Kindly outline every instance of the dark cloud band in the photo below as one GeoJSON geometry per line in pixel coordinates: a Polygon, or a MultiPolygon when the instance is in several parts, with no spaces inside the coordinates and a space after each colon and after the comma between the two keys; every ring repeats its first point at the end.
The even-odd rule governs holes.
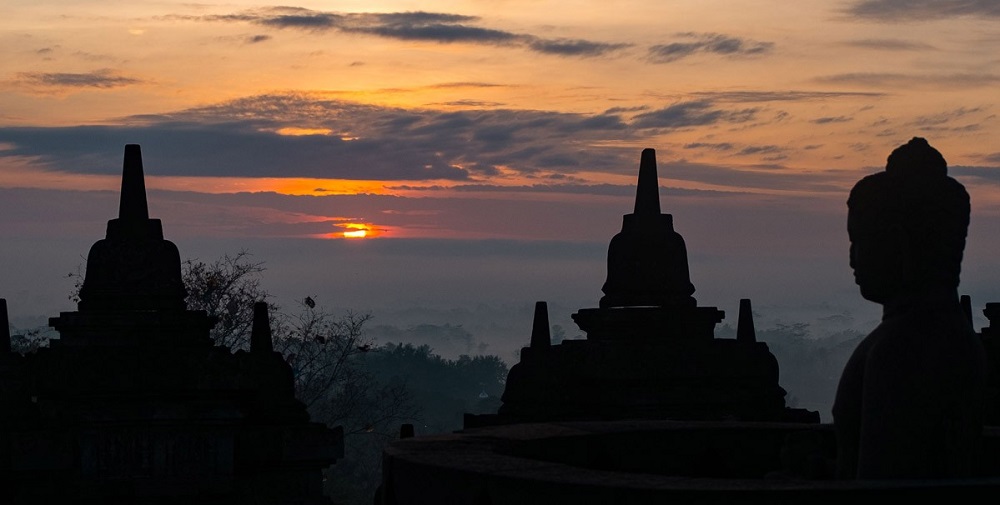
{"type": "Polygon", "coordinates": [[[457,43],[518,46],[544,54],[572,57],[590,57],[606,55],[631,46],[626,43],[609,43],[577,39],[551,39],[474,25],[481,19],[474,16],[419,11],[390,13],[354,13],[344,14],[289,7],[271,7],[234,14],[201,16],[173,16],[174,19],[193,20],[216,22],[245,22],[273,28],[322,32],[331,30],[401,40],[413,40],[443,43],[457,43]]]}
{"type": "MultiPolygon", "coordinates": [[[[758,108],[733,107],[731,103],[703,99],[679,102],[659,109],[641,107],[590,115],[539,110],[487,109],[440,110],[385,107],[334,99],[322,94],[275,94],[254,96],[164,115],[132,116],[119,121],[129,126],[0,127],[0,157],[15,157],[58,172],[110,174],[119,171],[121,146],[128,143],[143,144],[157,175],[249,177],[294,177],[365,180],[423,181],[446,180],[480,185],[494,176],[515,174],[546,185],[580,183],[579,172],[631,173],[635,167],[635,150],[627,146],[653,134],[682,129],[758,121],[758,108]],[[581,149],[581,145],[602,145],[606,147],[581,149]]],[[[708,149],[736,156],[761,156],[764,161],[777,161],[793,149],[769,145],[748,146],[720,143],[685,145],[686,149],[708,149]]],[[[679,178],[707,182],[728,171],[684,171],[679,178]]],[[[758,179],[777,188],[774,177],[749,180],[743,175],[737,181],[751,186],[758,179]]]]}
{"type": "Polygon", "coordinates": [[[855,17],[885,22],[918,21],[924,21],[955,17],[977,17],[1000,18],[1000,3],[995,0],[862,0],[854,2],[846,9],[846,13],[855,17]]]}
{"type": "Polygon", "coordinates": [[[761,42],[713,33],[689,33],[678,34],[679,41],[651,46],[648,51],[648,59],[655,63],[670,63],[696,54],[703,53],[719,55],[731,57],[760,55],[769,52],[773,49],[774,44],[770,42],[761,42]]]}
{"type": "Polygon", "coordinates": [[[22,73],[18,75],[18,81],[38,86],[53,87],[84,88],[91,88],[106,89],[122,87],[142,83],[141,79],[116,74],[113,70],[103,69],[85,73],[22,73]]]}

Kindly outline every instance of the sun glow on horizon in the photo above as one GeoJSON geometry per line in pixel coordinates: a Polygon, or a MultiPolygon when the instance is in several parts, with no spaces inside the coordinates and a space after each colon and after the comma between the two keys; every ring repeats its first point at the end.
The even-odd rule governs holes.
{"type": "Polygon", "coordinates": [[[274,132],[283,136],[310,136],[317,135],[324,136],[332,134],[333,130],[326,128],[314,128],[292,127],[282,127],[274,132]]]}
{"type": "MultiPolygon", "coordinates": [[[[346,223],[339,225],[342,227],[347,229],[339,233],[344,239],[360,239],[369,238],[375,236],[375,228],[371,225],[367,223],[346,223]]],[[[329,234],[328,238],[340,238],[335,234],[329,234]]]]}
{"type": "Polygon", "coordinates": [[[272,192],[285,195],[300,196],[326,196],[368,194],[382,195],[391,194],[386,188],[386,181],[335,179],[280,177],[211,177],[179,176],[151,177],[147,176],[151,187],[172,190],[183,190],[210,193],[272,192]]]}

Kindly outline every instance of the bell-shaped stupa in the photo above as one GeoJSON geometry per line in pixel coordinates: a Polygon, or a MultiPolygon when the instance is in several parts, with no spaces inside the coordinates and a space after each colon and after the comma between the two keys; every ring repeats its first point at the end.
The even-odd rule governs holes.
{"type": "Polygon", "coordinates": [[[134,309],[141,310],[184,310],[186,294],[181,277],[181,264],[178,249],[173,243],[164,239],[161,220],[149,218],[140,145],[128,144],[125,148],[119,210],[119,218],[108,221],[106,238],[95,243],[88,254],[86,277],[79,294],[81,311],[134,309]]]}
{"type": "Polygon", "coordinates": [[[673,229],[672,214],[661,214],[655,151],[647,148],[642,151],[635,202],[634,212],[623,216],[623,230],[613,237],[609,247],[607,279],[602,289],[605,294],[600,301],[601,308],[640,306],[669,306],[686,307],[695,305],[695,300],[691,296],[696,289],[690,281],[686,248],[683,238],[673,229]]]}
{"type": "Polygon", "coordinates": [[[496,415],[466,416],[466,426],[561,420],[662,419],[820,422],[818,412],[785,407],[785,390],[778,385],[778,362],[765,343],[755,341],[749,300],[741,301],[740,331],[737,339],[715,339],[714,328],[725,316],[717,307],[698,307],[690,278],[685,240],[673,229],[672,216],[661,212],[654,149],[646,149],[642,152],[634,212],[624,216],[622,230],[614,236],[608,250],[607,277],[599,307],[582,309],[571,315],[587,339],[565,340],[553,346],[548,338],[546,304],[537,303],[530,346],[522,348],[519,361],[509,372],[501,408],[496,415]]]}

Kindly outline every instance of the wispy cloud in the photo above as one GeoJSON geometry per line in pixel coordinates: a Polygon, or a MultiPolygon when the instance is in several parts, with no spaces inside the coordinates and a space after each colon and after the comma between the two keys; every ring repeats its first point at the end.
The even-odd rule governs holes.
{"type": "MultiPolygon", "coordinates": [[[[595,184],[581,184],[569,183],[567,184],[541,184],[513,186],[485,184],[460,184],[453,186],[430,186],[415,187],[406,185],[394,186],[390,189],[426,191],[430,193],[442,191],[501,193],[552,193],[586,195],[631,197],[635,194],[635,185],[595,184]]],[[[680,188],[662,187],[661,191],[665,194],[673,196],[724,196],[743,192],[737,191],[703,190],[680,188]]]]}
{"type": "Polygon", "coordinates": [[[781,147],[774,145],[760,145],[756,146],[747,146],[740,150],[737,154],[742,156],[766,154],[776,154],[784,151],[781,147]]]}
{"type": "Polygon", "coordinates": [[[91,88],[106,89],[122,87],[142,83],[142,79],[120,75],[109,69],[102,69],[84,73],[51,73],[27,72],[18,74],[18,81],[36,86],[74,88],[91,88]]]}
{"type": "MultiPolygon", "coordinates": [[[[737,188],[771,190],[810,190],[820,192],[843,192],[848,181],[857,175],[853,173],[829,171],[823,172],[808,172],[788,169],[779,165],[769,165],[736,169],[720,165],[681,161],[675,162],[660,163],[661,179],[665,178],[699,182],[720,186],[727,186],[737,188]]],[[[775,146],[759,146],[759,149],[747,148],[757,152],[748,152],[744,154],[758,154],[762,151],[776,152],[781,149],[775,146]]]]}
{"type": "Polygon", "coordinates": [[[988,111],[988,107],[961,107],[956,109],[937,113],[918,116],[912,121],[907,124],[923,131],[948,131],[961,132],[976,131],[980,129],[984,120],[996,117],[988,111]]]}
{"type": "Polygon", "coordinates": [[[547,38],[477,25],[480,21],[480,17],[456,14],[418,11],[412,12],[378,13],[341,13],[318,11],[296,7],[268,7],[231,14],[192,16],[173,15],[170,19],[192,20],[214,22],[241,22],[279,29],[292,29],[314,32],[338,31],[344,33],[360,34],[400,40],[509,46],[523,47],[536,52],[558,56],[589,57],[606,55],[631,46],[627,43],[610,43],[579,39],[547,38]]]}
{"type": "Polygon", "coordinates": [[[823,100],[847,98],[879,98],[887,95],[881,92],[828,91],[810,91],[788,90],[786,91],[718,91],[696,92],[692,95],[719,102],[757,103],[795,101],[793,102],[823,100]]]}
{"type": "Polygon", "coordinates": [[[853,120],[853,118],[848,116],[829,116],[825,117],[820,117],[809,121],[815,124],[823,124],[838,123],[849,122],[853,120]]]}
{"type": "Polygon", "coordinates": [[[506,31],[469,25],[464,23],[477,20],[475,17],[421,12],[406,13],[376,14],[356,14],[346,16],[344,23],[339,26],[342,31],[372,35],[403,40],[418,40],[445,43],[459,42],[493,44],[508,44],[523,41],[523,36],[506,31]]]}
{"type": "Polygon", "coordinates": [[[760,156],[762,160],[771,162],[786,159],[788,149],[780,146],[771,144],[761,145],[743,145],[742,147],[736,144],[727,142],[715,143],[696,142],[694,143],[683,144],[685,149],[696,150],[711,151],[730,156],[736,156],[740,157],[751,156],[760,156]]]}
{"type": "Polygon", "coordinates": [[[889,51],[921,51],[934,50],[935,48],[927,43],[898,39],[860,39],[843,42],[845,46],[867,49],[889,51]]]}
{"type": "Polygon", "coordinates": [[[686,149],[703,149],[723,152],[732,150],[736,147],[734,144],[726,142],[722,143],[713,143],[696,142],[682,145],[686,149]]]}
{"type": "Polygon", "coordinates": [[[827,84],[854,85],[868,87],[888,88],[899,87],[930,89],[939,89],[972,88],[988,86],[994,86],[1000,82],[1000,75],[988,73],[917,74],[889,73],[845,73],[818,77],[814,81],[827,84]]]}
{"type": "Polygon", "coordinates": [[[911,124],[919,126],[932,126],[945,124],[961,118],[966,118],[967,116],[985,111],[984,107],[961,107],[956,109],[934,114],[917,116],[911,124]]]}
{"type": "Polygon", "coordinates": [[[535,51],[542,53],[566,56],[599,56],[620,50],[632,46],[632,44],[626,43],[606,43],[575,39],[535,39],[528,43],[528,46],[535,51]]]}
{"type": "Polygon", "coordinates": [[[949,174],[954,176],[975,178],[980,181],[996,185],[1000,185],[1000,153],[995,153],[993,162],[997,164],[996,166],[965,166],[957,165],[948,167],[949,174]]]}
{"type": "Polygon", "coordinates": [[[467,99],[460,99],[462,100],[457,100],[445,102],[430,103],[429,106],[442,106],[470,108],[477,108],[481,107],[486,108],[496,108],[504,105],[504,103],[487,101],[467,99]]]}
{"type": "Polygon", "coordinates": [[[887,22],[920,21],[933,21],[941,18],[962,17],[985,17],[1000,18],[1000,4],[995,0],[860,0],[852,2],[845,12],[856,17],[878,21],[887,22]]]}
{"type": "Polygon", "coordinates": [[[283,7],[283,8],[268,9],[266,14],[256,14],[246,13],[242,15],[234,15],[230,17],[219,17],[220,20],[234,20],[251,21],[262,25],[283,28],[296,28],[310,30],[322,30],[334,28],[342,24],[345,17],[337,14],[313,11],[302,8],[283,7]]]}
{"type": "Polygon", "coordinates": [[[738,56],[753,56],[762,54],[772,51],[774,44],[770,42],[762,42],[714,33],[698,33],[688,32],[677,34],[680,41],[651,46],[648,51],[648,59],[655,63],[670,63],[695,54],[704,53],[733,57],[738,56]]]}
{"type": "Polygon", "coordinates": [[[507,87],[508,85],[486,82],[480,82],[467,81],[463,82],[456,82],[440,83],[427,86],[427,88],[438,89],[461,88],[484,88],[507,87]]]}
{"type": "Polygon", "coordinates": [[[704,100],[676,103],[667,107],[636,115],[632,124],[640,128],[659,128],[670,129],[713,124],[718,123],[738,123],[753,120],[759,109],[754,108],[735,110],[728,110],[716,108],[712,102],[704,100]]]}

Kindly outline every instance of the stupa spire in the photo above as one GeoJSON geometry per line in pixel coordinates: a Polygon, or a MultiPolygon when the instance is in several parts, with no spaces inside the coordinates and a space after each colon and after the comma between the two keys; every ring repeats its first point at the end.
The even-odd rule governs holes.
{"type": "Polygon", "coordinates": [[[123,165],[123,172],[120,198],[119,219],[125,221],[149,220],[149,215],[145,187],[140,145],[136,144],[129,144],[125,146],[123,165]]]}
{"type": "Polygon", "coordinates": [[[651,148],[647,148],[642,151],[641,156],[639,173],[636,192],[636,199],[634,209],[634,214],[651,215],[661,215],[658,188],[658,180],[655,154],[655,150],[651,148]]]}
{"type": "Polygon", "coordinates": [[[270,326],[268,306],[267,302],[255,302],[253,308],[253,317],[250,344],[252,353],[256,354],[273,352],[273,348],[272,331],[270,326]]]}
{"type": "Polygon", "coordinates": [[[551,343],[551,340],[547,307],[547,302],[543,301],[537,301],[535,305],[532,332],[530,340],[530,346],[534,348],[549,347],[551,343]]]}
{"type": "Polygon", "coordinates": [[[737,341],[749,343],[756,343],[756,336],[750,299],[740,299],[736,337],[737,341]]]}
{"type": "Polygon", "coordinates": [[[6,299],[0,297],[0,356],[10,354],[12,349],[9,328],[9,323],[7,305],[6,299]]]}

